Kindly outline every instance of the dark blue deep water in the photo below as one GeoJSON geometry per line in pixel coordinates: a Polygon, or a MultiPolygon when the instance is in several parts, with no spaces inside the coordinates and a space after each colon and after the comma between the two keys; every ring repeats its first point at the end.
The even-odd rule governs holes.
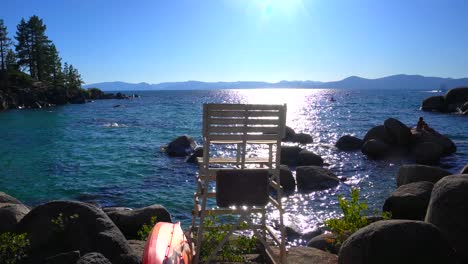
{"type": "MultiPolygon", "coordinates": [[[[280,90],[259,89],[253,90],[181,91],[151,91],[139,93],[141,98],[130,100],[104,100],[82,105],[71,105],[39,110],[13,110],[0,113],[0,190],[18,198],[26,204],[34,205],[56,199],[72,199],[96,203],[102,206],[140,207],[155,204],[162,204],[170,211],[175,221],[182,221],[186,228],[190,220],[197,167],[184,162],[184,158],[170,158],[160,151],[160,147],[179,135],[187,134],[201,142],[202,104],[209,102],[274,103],[287,103],[288,111],[287,124],[298,132],[311,133],[315,142],[304,147],[321,155],[335,174],[347,177],[347,181],[332,189],[309,193],[294,193],[285,201],[287,225],[304,232],[314,228],[325,219],[338,216],[337,195],[348,195],[350,187],[357,186],[368,201],[371,210],[380,210],[385,199],[396,188],[395,177],[399,166],[410,161],[375,161],[367,159],[361,152],[340,152],[332,145],[344,134],[352,134],[362,138],[370,127],[382,124],[387,117],[395,117],[409,126],[414,126],[419,116],[423,116],[429,125],[453,140],[458,148],[457,153],[442,160],[441,166],[450,171],[457,172],[468,162],[468,117],[458,115],[420,112],[419,107],[424,98],[438,94],[428,91],[399,90],[395,91],[359,91],[304,89],[288,89],[280,90]],[[337,102],[328,101],[332,95],[337,102]]],[[[270,217],[274,222],[275,214],[270,217]]]]}

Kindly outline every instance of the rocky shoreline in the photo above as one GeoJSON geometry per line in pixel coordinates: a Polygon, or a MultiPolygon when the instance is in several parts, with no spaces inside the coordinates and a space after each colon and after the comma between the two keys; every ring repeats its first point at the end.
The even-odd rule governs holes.
{"type": "Polygon", "coordinates": [[[437,96],[432,96],[427,98],[422,102],[421,109],[424,111],[433,111],[445,113],[458,113],[464,115],[468,115],[468,87],[460,87],[449,90],[445,95],[437,96]]]}

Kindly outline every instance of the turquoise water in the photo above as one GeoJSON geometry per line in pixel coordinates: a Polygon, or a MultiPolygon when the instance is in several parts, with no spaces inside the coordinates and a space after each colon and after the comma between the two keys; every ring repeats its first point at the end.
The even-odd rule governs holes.
{"type": "MultiPolygon", "coordinates": [[[[385,199],[395,188],[395,177],[399,166],[408,161],[370,161],[360,152],[340,152],[332,146],[343,134],[352,134],[362,138],[370,127],[381,124],[387,117],[394,117],[409,125],[414,126],[419,116],[423,116],[428,124],[455,141],[458,148],[457,153],[442,160],[441,166],[456,173],[468,162],[468,118],[457,115],[420,112],[419,107],[424,98],[437,94],[427,91],[356,91],[305,89],[292,89],[278,90],[258,89],[252,90],[181,91],[149,91],[139,93],[141,98],[130,100],[104,100],[82,105],[71,105],[39,110],[14,110],[0,113],[0,190],[9,193],[31,206],[55,199],[73,199],[96,203],[105,206],[141,207],[157,203],[169,209],[174,219],[189,225],[195,187],[196,166],[185,163],[183,158],[170,158],[160,151],[160,147],[179,135],[188,134],[201,143],[202,104],[210,102],[273,103],[287,103],[288,111],[287,124],[297,131],[312,134],[315,143],[303,147],[321,155],[331,170],[338,175],[347,177],[348,181],[332,189],[304,194],[295,192],[285,201],[287,225],[306,232],[325,219],[339,214],[336,198],[338,194],[348,195],[351,185],[360,187],[372,210],[380,209],[385,199]],[[328,101],[332,95],[337,102],[328,101]]],[[[270,215],[270,221],[275,222],[276,215],[270,215]]]]}

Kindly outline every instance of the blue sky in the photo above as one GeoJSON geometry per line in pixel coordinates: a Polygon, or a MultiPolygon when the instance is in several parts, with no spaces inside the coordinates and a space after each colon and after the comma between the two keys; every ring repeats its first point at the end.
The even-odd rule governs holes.
{"type": "Polygon", "coordinates": [[[32,15],[38,15],[47,25],[47,35],[56,45],[63,60],[73,64],[80,72],[86,83],[109,81],[144,82],[155,83],[170,81],[198,80],[203,81],[262,81],[299,80],[333,81],[353,75],[369,78],[377,78],[400,73],[455,78],[468,77],[468,0],[394,0],[390,1],[368,0],[201,0],[197,1],[117,0],[2,0],[0,16],[5,22],[12,38],[21,17],[27,19],[32,15]]]}

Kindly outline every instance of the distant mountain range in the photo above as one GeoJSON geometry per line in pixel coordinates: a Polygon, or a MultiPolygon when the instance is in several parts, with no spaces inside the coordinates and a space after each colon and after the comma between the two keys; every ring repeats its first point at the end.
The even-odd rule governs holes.
{"type": "Polygon", "coordinates": [[[402,74],[374,79],[368,79],[355,76],[352,76],[339,81],[326,82],[312,81],[281,81],[276,83],[243,81],[233,82],[205,82],[197,81],[175,82],[167,82],[156,84],[141,83],[111,82],[104,82],[85,85],[84,88],[89,88],[96,87],[104,91],[126,91],[149,90],[201,90],[224,89],[241,89],[264,88],[325,88],[348,89],[408,89],[421,90],[425,89],[429,90],[448,89],[461,86],[468,86],[468,78],[453,79],[453,78],[428,77],[417,75],[406,75],[402,74]]]}

